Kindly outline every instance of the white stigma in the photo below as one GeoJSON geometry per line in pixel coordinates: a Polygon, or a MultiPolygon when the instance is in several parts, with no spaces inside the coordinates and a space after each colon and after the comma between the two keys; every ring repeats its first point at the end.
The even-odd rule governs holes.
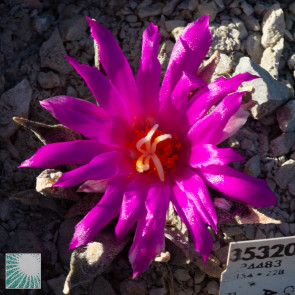
{"type": "Polygon", "coordinates": [[[159,158],[156,154],[156,152],[157,144],[167,139],[171,138],[173,137],[169,134],[164,134],[157,137],[155,139],[153,143],[151,141],[154,134],[157,129],[158,129],[159,125],[155,124],[151,129],[146,136],[141,139],[137,141],[136,146],[137,150],[142,154],[138,159],[136,163],[136,170],[140,173],[142,173],[149,170],[150,168],[150,160],[152,160],[157,170],[159,178],[163,183],[165,179],[164,176],[164,170],[161,162],[159,158]],[[144,150],[143,145],[145,145],[145,149],[144,150]]]}

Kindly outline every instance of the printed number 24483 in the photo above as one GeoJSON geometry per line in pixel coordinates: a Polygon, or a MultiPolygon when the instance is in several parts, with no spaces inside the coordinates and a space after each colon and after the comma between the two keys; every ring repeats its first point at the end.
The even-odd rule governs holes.
{"type": "Polygon", "coordinates": [[[241,260],[248,261],[256,258],[257,259],[275,258],[280,257],[287,256],[291,256],[295,255],[295,243],[291,243],[286,245],[280,244],[274,245],[272,246],[248,247],[244,249],[237,248],[233,250],[233,253],[230,259],[233,263],[234,262],[241,260]]]}

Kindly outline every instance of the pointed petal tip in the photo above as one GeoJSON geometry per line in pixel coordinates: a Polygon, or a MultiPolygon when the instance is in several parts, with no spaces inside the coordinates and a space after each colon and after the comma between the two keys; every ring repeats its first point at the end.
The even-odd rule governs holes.
{"type": "Polygon", "coordinates": [[[134,272],[132,277],[133,279],[137,278],[140,274],[139,272],[134,272]]]}

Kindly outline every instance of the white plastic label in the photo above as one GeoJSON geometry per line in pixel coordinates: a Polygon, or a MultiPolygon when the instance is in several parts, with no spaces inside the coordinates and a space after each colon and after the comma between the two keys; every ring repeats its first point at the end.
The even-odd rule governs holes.
{"type": "Polygon", "coordinates": [[[295,237],[285,237],[279,238],[234,242],[230,243],[227,264],[227,268],[222,274],[221,278],[220,291],[219,295],[271,295],[276,294],[281,295],[295,295],[295,237]]]}

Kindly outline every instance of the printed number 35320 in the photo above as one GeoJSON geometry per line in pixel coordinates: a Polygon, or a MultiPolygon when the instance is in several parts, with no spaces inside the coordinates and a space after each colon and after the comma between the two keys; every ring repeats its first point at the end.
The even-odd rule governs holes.
{"type": "Polygon", "coordinates": [[[259,259],[274,258],[286,256],[291,256],[295,255],[295,243],[291,243],[286,245],[280,244],[274,245],[272,246],[248,247],[246,249],[242,249],[238,248],[234,249],[230,259],[233,263],[237,261],[242,260],[246,261],[254,259],[259,259]]]}

